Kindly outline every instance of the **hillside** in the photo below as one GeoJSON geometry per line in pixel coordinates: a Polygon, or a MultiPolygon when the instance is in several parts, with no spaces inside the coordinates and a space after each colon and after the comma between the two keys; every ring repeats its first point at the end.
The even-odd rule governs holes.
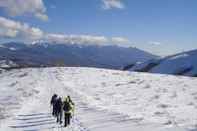
{"type": "Polygon", "coordinates": [[[133,130],[138,131],[196,131],[197,129],[197,106],[196,102],[197,98],[197,80],[196,78],[165,75],[161,75],[144,73],[126,72],[120,71],[89,68],[35,68],[33,69],[22,69],[7,71],[0,74],[0,114],[1,118],[0,125],[1,123],[0,130],[5,131],[19,131],[23,130],[28,131],[47,131],[51,130],[56,131],[107,131],[111,130],[116,131],[129,131],[133,130]],[[69,94],[75,103],[76,109],[75,114],[72,120],[72,125],[68,128],[63,128],[56,124],[54,119],[50,114],[49,100],[53,93],[56,93],[63,97],[69,94]]]}
{"type": "Polygon", "coordinates": [[[197,50],[193,50],[191,51],[185,52],[177,54],[160,59],[158,59],[148,60],[148,61],[133,65],[133,66],[128,69],[128,70],[133,71],[137,71],[154,73],[169,74],[180,75],[193,76],[197,76],[197,50]]]}

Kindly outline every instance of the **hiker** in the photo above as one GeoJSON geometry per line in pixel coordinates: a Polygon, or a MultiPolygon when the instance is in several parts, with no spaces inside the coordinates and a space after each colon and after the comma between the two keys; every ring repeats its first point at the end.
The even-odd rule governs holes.
{"type": "Polygon", "coordinates": [[[58,98],[57,94],[54,94],[51,99],[50,103],[52,106],[52,115],[55,116],[55,107],[54,106],[57,100],[57,96],[58,98]]]}
{"type": "Polygon", "coordinates": [[[59,122],[61,125],[62,123],[62,107],[63,105],[61,97],[59,97],[56,102],[55,105],[55,115],[57,118],[57,122],[56,120],[57,124],[59,122]]]}
{"type": "Polygon", "coordinates": [[[65,118],[64,127],[68,127],[66,126],[70,125],[70,121],[72,114],[73,112],[74,114],[74,104],[70,98],[70,96],[67,96],[63,102],[64,117],[65,118]]]}

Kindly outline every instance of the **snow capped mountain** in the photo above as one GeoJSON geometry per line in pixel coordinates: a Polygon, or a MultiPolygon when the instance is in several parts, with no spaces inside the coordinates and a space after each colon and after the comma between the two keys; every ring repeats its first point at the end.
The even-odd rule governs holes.
{"type": "Polygon", "coordinates": [[[6,60],[1,60],[0,63],[0,68],[4,68],[17,67],[18,65],[13,62],[14,61],[6,60]]]}
{"type": "Polygon", "coordinates": [[[191,51],[185,52],[177,54],[160,59],[156,59],[147,61],[142,63],[133,65],[129,70],[132,71],[138,71],[155,73],[170,74],[180,75],[193,76],[197,76],[197,50],[193,50],[191,51]]]}
{"type": "Polygon", "coordinates": [[[1,73],[0,78],[0,131],[51,131],[49,130],[57,131],[125,131],[196,131],[197,127],[197,102],[196,104],[197,96],[197,80],[196,78],[154,74],[102,69],[74,67],[70,68],[63,68],[58,67],[54,68],[33,68],[13,70],[1,73]],[[70,126],[66,128],[61,127],[52,116],[49,105],[51,96],[55,93],[62,97],[70,95],[75,104],[75,114],[72,118],[72,121],[70,126]]]}
{"type": "Polygon", "coordinates": [[[136,48],[129,48],[117,46],[107,45],[103,46],[95,45],[68,44],[52,43],[48,43],[44,41],[37,41],[30,44],[18,43],[13,42],[2,44],[0,48],[0,60],[9,60],[14,62],[20,66],[24,67],[33,66],[75,66],[97,67],[115,69],[120,69],[125,65],[139,61],[143,62],[150,59],[156,58],[156,56],[136,48]]]}

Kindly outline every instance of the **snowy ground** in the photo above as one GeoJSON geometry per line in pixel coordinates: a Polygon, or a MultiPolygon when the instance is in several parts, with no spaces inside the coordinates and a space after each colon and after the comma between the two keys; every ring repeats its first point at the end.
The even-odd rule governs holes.
{"type": "Polygon", "coordinates": [[[0,131],[82,131],[107,131],[111,130],[124,131],[190,131],[197,131],[197,78],[163,75],[158,75],[154,74],[127,72],[90,68],[47,68],[43,69],[30,69],[14,70],[7,72],[0,73],[0,131]],[[56,124],[54,119],[50,114],[49,100],[53,93],[56,93],[62,96],[71,95],[76,105],[76,111],[71,126],[67,128],[63,128],[56,124]]]}

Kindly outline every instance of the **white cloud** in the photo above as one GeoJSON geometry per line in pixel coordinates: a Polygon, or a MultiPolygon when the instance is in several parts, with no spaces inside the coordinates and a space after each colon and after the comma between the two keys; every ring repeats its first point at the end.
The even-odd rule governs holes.
{"type": "Polygon", "coordinates": [[[68,43],[71,44],[104,44],[108,42],[108,39],[107,38],[103,36],[99,36],[85,35],[72,35],[56,34],[47,34],[45,38],[45,40],[49,41],[50,42],[68,43]]]}
{"type": "Polygon", "coordinates": [[[103,6],[103,8],[109,10],[107,9],[111,9],[116,8],[121,9],[125,8],[125,6],[122,1],[124,0],[102,0],[103,4],[102,8],[103,6]]]}
{"type": "Polygon", "coordinates": [[[40,13],[36,13],[35,16],[36,17],[43,21],[48,21],[48,16],[45,14],[40,13]]]}
{"type": "Polygon", "coordinates": [[[74,35],[61,34],[57,34],[49,33],[45,32],[38,28],[29,26],[27,23],[23,23],[5,18],[4,17],[0,17],[0,38],[5,38],[3,37],[12,38],[18,38],[25,41],[31,42],[39,40],[42,40],[53,43],[72,44],[87,44],[106,45],[112,44],[121,45],[119,46],[130,43],[129,40],[123,37],[116,37],[108,38],[104,36],[86,35],[78,35],[72,34],[74,35]]]}
{"type": "Polygon", "coordinates": [[[161,45],[161,43],[156,41],[152,41],[148,42],[150,45],[161,45]]]}
{"type": "Polygon", "coordinates": [[[27,24],[26,23],[22,23],[8,19],[4,18],[5,17],[0,17],[0,37],[6,37],[13,38],[20,37],[24,39],[35,40],[33,39],[38,39],[42,38],[44,34],[39,28],[31,27],[27,24]]]}
{"type": "Polygon", "coordinates": [[[62,43],[77,44],[91,44],[102,45],[106,45],[113,44],[123,46],[127,45],[131,42],[126,38],[122,37],[116,37],[108,38],[104,36],[85,35],[74,35],[58,34],[47,34],[44,39],[47,41],[52,42],[62,43]]]}
{"type": "Polygon", "coordinates": [[[111,39],[112,43],[123,44],[129,44],[130,42],[127,38],[121,37],[112,37],[111,39]]]}
{"type": "Polygon", "coordinates": [[[2,8],[11,16],[30,15],[29,14],[39,19],[47,21],[48,17],[45,13],[46,13],[46,9],[44,5],[43,0],[0,0],[0,8],[2,8]]]}

